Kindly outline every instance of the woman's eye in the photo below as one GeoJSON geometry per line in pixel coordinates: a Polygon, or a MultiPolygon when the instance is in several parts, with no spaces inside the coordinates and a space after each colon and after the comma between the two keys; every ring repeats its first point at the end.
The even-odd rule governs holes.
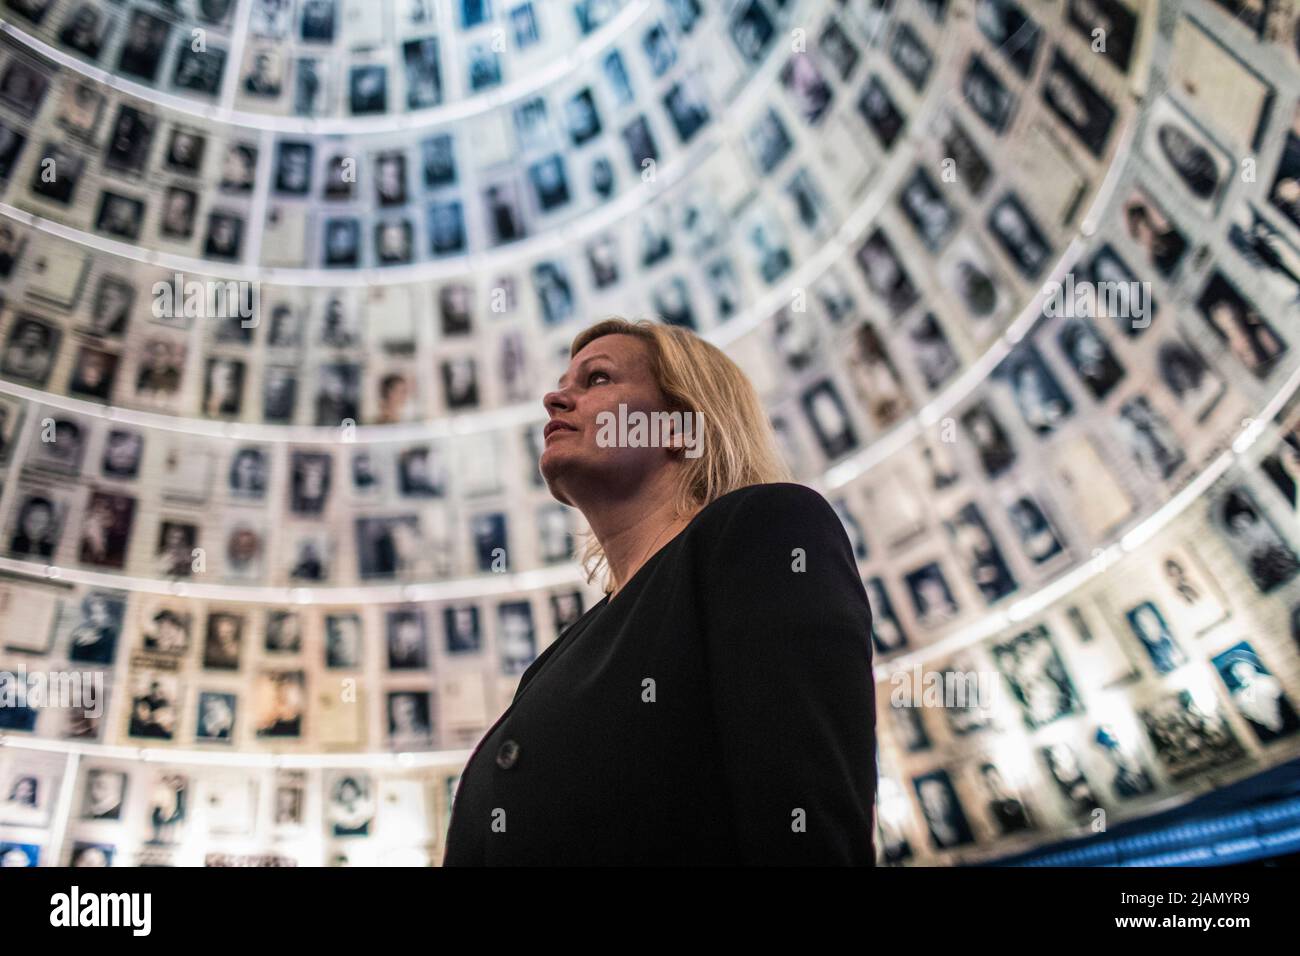
{"type": "Polygon", "coordinates": [[[594,371],[589,374],[587,381],[589,386],[597,378],[602,378],[606,380],[609,378],[608,374],[602,371],[594,371]]]}

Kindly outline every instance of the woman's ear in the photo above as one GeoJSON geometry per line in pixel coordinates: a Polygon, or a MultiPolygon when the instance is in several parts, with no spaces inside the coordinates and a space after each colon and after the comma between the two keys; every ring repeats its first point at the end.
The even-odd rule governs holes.
{"type": "Polygon", "coordinates": [[[667,435],[664,440],[670,457],[675,460],[680,460],[686,456],[691,442],[689,433],[690,428],[686,421],[687,416],[694,414],[689,411],[676,412],[675,417],[668,418],[667,435]]]}

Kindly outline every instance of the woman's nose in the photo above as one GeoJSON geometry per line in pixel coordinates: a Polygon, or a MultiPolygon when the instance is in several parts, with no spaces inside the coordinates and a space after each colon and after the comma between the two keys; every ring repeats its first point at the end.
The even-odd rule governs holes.
{"type": "Polygon", "coordinates": [[[547,393],[543,398],[543,405],[548,411],[553,410],[561,410],[572,408],[572,402],[568,395],[565,391],[557,389],[547,393]]]}

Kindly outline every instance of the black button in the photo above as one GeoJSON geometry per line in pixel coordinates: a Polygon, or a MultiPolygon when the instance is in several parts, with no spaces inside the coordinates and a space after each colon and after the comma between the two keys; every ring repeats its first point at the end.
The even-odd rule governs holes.
{"type": "Polygon", "coordinates": [[[510,769],[514,766],[518,759],[520,748],[517,742],[513,740],[506,740],[501,744],[496,757],[496,762],[499,767],[503,769],[510,769]]]}

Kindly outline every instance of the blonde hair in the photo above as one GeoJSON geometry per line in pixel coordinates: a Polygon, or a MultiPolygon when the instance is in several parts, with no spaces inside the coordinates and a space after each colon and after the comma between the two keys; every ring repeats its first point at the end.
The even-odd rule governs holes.
{"type": "MultiPolygon", "coordinates": [[[[633,321],[614,316],[586,328],[574,338],[570,352],[571,358],[597,338],[615,334],[631,335],[647,343],[652,376],[667,399],[670,411],[700,412],[709,438],[701,443],[702,452],[697,458],[684,458],[674,505],[678,516],[691,515],[724,494],[750,485],[791,480],[791,475],[776,446],[774,431],[751,383],[740,368],[724,352],[686,328],[641,319],[633,321]]],[[[601,543],[589,530],[579,557],[589,583],[605,568],[603,587],[608,594],[612,589],[612,579],[601,543]]]]}

